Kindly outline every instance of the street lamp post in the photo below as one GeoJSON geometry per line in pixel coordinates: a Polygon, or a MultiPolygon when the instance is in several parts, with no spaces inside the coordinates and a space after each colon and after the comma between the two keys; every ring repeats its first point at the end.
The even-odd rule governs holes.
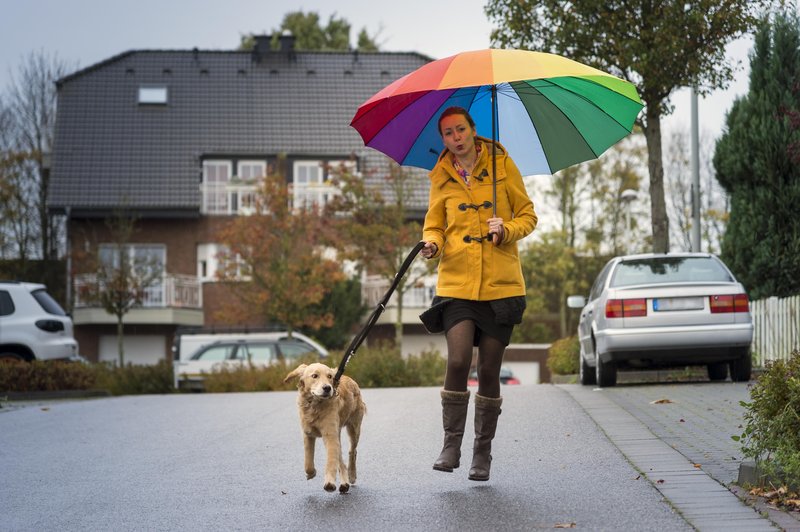
{"type": "Polygon", "coordinates": [[[631,215],[632,201],[638,198],[638,192],[632,189],[624,189],[620,195],[620,202],[625,205],[626,219],[626,250],[627,252],[632,238],[631,215]]]}

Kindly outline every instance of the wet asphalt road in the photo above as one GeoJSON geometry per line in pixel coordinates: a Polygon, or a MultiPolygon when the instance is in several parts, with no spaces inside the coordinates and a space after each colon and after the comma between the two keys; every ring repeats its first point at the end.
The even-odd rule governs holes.
{"type": "MultiPolygon", "coordinates": [[[[496,439],[491,481],[482,483],[466,480],[473,433],[469,422],[464,447],[466,464],[450,475],[430,469],[441,445],[441,421],[437,388],[364,389],[368,410],[359,451],[359,479],[347,495],[323,492],[321,477],[307,481],[302,468],[303,453],[294,392],[119,397],[59,403],[21,408],[0,414],[0,530],[515,530],[548,529],[571,523],[583,530],[688,530],[692,529],[651,484],[643,479],[570,395],[558,386],[534,385],[504,388],[505,401],[496,439]]],[[[317,469],[322,469],[321,441],[317,449],[317,469]]]]}

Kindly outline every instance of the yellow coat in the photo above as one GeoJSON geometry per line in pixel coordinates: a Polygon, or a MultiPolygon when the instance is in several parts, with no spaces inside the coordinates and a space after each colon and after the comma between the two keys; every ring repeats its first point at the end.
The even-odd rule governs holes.
{"type": "Polygon", "coordinates": [[[476,241],[473,237],[486,237],[488,230],[487,220],[492,217],[492,184],[491,141],[478,136],[476,143],[483,143],[480,155],[470,178],[471,187],[467,187],[453,167],[451,152],[445,149],[430,174],[430,186],[429,205],[423,228],[423,240],[435,243],[438,249],[436,257],[441,257],[438,269],[437,296],[485,301],[525,295],[525,286],[522,274],[517,242],[535,229],[538,220],[533,204],[527,194],[519,170],[500,144],[496,142],[497,192],[497,216],[503,219],[505,237],[499,246],[493,245],[490,240],[476,241]],[[482,205],[488,201],[488,208],[482,205]]]}

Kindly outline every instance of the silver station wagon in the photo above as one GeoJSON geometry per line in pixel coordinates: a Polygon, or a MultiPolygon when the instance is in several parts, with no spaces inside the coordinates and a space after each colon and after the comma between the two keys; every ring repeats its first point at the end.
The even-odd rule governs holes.
{"type": "Polygon", "coordinates": [[[583,385],[615,386],[618,370],[699,365],[706,365],[710,380],[725,380],[729,369],[732,381],[749,381],[751,371],[750,348],[753,330],[748,297],[743,287],[719,258],[711,254],[699,253],[670,253],[633,255],[616,257],[608,262],[595,280],[588,298],[581,296],[569,296],[568,307],[581,309],[578,331],[580,346],[580,380],[583,385]]]}

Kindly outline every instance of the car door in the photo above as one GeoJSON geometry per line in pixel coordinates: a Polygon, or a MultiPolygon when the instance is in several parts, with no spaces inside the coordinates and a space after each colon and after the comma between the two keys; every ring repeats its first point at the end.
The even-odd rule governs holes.
{"type": "Polygon", "coordinates": [[[581,314],[579,322],[579,339],[585,358],[589,361],[594,361],[594,347],[592,339],[593,332],[596,326],[596,320],[601,317],[599,313],[603,312],[602,303],[602,297],[607,278],[614,265],[614,261],[612,260],[604,266],[600,273],[593,284],[586,304],[581,310],[581,314]]]}

